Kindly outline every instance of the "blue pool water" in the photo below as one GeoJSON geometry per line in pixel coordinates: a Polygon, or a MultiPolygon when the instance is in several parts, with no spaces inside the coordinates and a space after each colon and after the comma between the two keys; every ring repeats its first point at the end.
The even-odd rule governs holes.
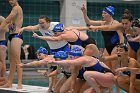
{"type": "MultiPolygon", "coordinates": [[[[113,86],[113,93],[116,93],[116,88],[117,87],[113,86]]],[[[120,93],[128,93],[126,92],[122,90],[121,89],[120,93]]],[[[110,93],[107,91],[103,92],[106,93],[110,93]]]]}
{"type": "MultiPolygon", "coordinates": [[[[23,80],[23,84],[28,85],[40,86],[44,87],[48,87],[48,80],[23,80]]],[[[15,80],[14,83],[17,83],[17,80],[15,80]]]]}

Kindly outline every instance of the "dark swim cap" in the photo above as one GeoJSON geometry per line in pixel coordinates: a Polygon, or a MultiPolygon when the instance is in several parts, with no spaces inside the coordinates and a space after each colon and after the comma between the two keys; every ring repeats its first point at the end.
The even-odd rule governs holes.
{"type": "Polygon", "coordinates": [[[114,15],[115,9],[113,6],[108,6],[104,8],[103,11],[104,11],[111,15],[112,17],[114,15]]]}
{"type": "Polygon", "coordinates": [[[53,29],[53,32],[63,32],[64,30],[64,25],[61,23],[59,23],[55,25],[53,29]]]}
{"type": "Polygon", "coordinates": [[[70,55],[75,56],[82,56],[83,52],[82,51],[79,47],[75,47],[70,51],[70,55]]]}
{"type": "Polygon", "coordinates": [[[40,47],[37,51],[37,53],[42,53],[48,55],[48,50],[47,52],[46,48],[40,47]]]}
{"type": "Polygon", "coordinates": [[[63,51],[59,51],[54,54],[54,58],[59,58],[64,60],[64,59],[68,58],[68,52],[63,51]]]}

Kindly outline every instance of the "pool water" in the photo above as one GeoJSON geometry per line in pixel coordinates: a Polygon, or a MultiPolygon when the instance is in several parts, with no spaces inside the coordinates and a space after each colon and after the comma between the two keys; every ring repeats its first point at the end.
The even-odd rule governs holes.
{"type": "MultiPolygon", "coordinates": [[[[116,93],[116,88],[117,87],[113,86],[113,93],[116,93]]],[[[120,93],[128,93],[126,92],[122,90],[121,89],[120,93]]],[[[103,92],[106,93],[110,93],[107,91],[103,92]]]]}
{"type": "MultiPolygon", "coordinates": [[[[23,84],[27,85],[40,86],[44,87],[48,87],[49,83],[48,85],[48,80],[23,80],[23,84]]],[[[15,80],[14,83],[17,83],[17,80],[15,80]]]]}

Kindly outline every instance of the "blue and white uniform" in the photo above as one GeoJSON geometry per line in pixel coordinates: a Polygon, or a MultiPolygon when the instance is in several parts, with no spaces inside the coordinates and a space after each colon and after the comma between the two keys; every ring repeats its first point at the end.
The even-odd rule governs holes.
{"type": "MultiPolygon", "coordinates": [[[[70,49],[68,45],[68,42],[64,40],[60,41],[46,41],[48,44],[50,48],[50,53],[53,54],[58,51],[62,50],[63,51],[70,51],[70,49]]],[[[43,36],[54,36],[54,32],[52,30],[54,29],[55,25],[59,24],[61,22],[51,22],[50,24],[50,28],[49,26],[48,30],[40,29],[39,30],[43,36]]]]}

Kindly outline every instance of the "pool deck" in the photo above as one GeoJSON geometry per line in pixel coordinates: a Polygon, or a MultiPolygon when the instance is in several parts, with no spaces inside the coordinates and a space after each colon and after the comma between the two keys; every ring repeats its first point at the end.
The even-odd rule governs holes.
{"type": "Polygon", "coordinates": [[[30,85],[23,85],[23,89],[16,89],[17,85],[18,84],[13,84],[13,88],[0,88],[0,93],[49,93],[47,92],[48,88],[48,87],[32,86],[30,85]]]}

